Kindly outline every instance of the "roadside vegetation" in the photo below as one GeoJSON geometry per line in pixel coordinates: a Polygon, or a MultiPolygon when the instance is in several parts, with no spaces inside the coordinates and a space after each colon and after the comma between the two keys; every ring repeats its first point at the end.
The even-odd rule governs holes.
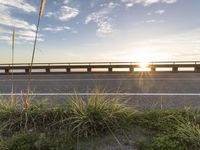
{"type": "MultiPolygon", "coordinates": [[[[84,98],[77,96],[72,97],[68,102],[57,105],[48,103],[47,101],[40,101],[33,104],[29,97],[25,98],[20,101],[15,100],[13,96],[13,72],[12,75],[12,85],[11,100],[0,99],[0,150],[91,150],[119,150],[117,149],[138,150],[200,150],[200,110],[183,109],[181,110],[157,110],[151,111],[135,110],[120,102],[120,99],[106,96],[101,96],[95,95],[84,98]]],[[[31,90],[31,72],[34,61],[39,27],[46,0],[41,0],[41,4],[38,19],[37,28],[34,40],[34,44],[29,74],[29,78],[27,90],[27,96],[31,90]]],[[[14,62],[15,29],[14,28],[12,39],[12,67],[14,62]]]]}
{"type": "Polygon", "coordinates": [[[136,110],[121,103],[119,98],[111,98],[107,96],[102,96],[95,95],[84,98],[77,96],[72,97],[68,102],[58,105],[50,105],[47,101],[43,101],[32,104],[25,101],[1,100],[0,103],[0,150],[48,150],[72,150],[81,149],[85,150],[90,149],[113,149],[163,150],[200,150],[200,111],[198,110],[185,109],[181,110],[158,110],[150,111],[136,110]]]}

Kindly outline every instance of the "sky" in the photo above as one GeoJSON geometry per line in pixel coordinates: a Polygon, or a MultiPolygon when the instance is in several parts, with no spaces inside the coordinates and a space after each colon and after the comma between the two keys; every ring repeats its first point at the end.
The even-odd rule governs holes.
{"type": "MultiPolygon", "coordinates": [[[[46,0],[46,4],[40,25],[38,40],[34,62],[41,62],[45,63],[56,62],[109,62],[113,61],[117,62],[160,61],[174,61],[178,60],[191,61],[200,61],[200,0],[46,0]]],[[[27,63],[31,62],[31,56],[33,49],[33,43],[41,0],[0,0],[0,63],[11,63],[11,40],[13,28],[16,28],[15,63],[27,63]]]]}

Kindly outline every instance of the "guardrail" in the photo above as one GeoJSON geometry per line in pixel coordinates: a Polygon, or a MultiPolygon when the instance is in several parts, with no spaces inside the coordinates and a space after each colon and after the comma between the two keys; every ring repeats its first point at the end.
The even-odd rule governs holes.
{"type": "Polygon", "coordinates": [[[48,73],[46,74],[53,73],[98,73],[102,72],[105,73],[126,72],[132,73],[140,71],[162,72],[200,72],[200,61],[164,61],[160,62],[150,62],[146,64],[145,69],[140,65],[143,63],[137,62],[80,62],[58,63],[34,63],[31,70],[30,63],[18,63],[11,65],[13,64],[0,64],[0,74],[12,74],[10,73],[19,74],[27,74],[31,72],[32,73],[48,73]]]}

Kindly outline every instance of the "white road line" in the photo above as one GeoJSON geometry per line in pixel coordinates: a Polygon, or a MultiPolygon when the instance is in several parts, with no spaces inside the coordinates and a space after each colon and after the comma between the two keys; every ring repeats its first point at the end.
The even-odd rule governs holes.
{"type": "MultiPolygon", "coordinates": [[[[34,96],[72,96],[76,95],[81,96],[90,96],[94,95],[105,96],[200,96],[200,93],[32,93],[28,94],[24,93],[15,93],[12,95],[17,96],[21,96],[25,95],[34,96]]],[[[10,93],[1,93],[0,96],[9,96],[12,94],[10,93]]]]}
{"type": "MultiPolygon", "coordinates": [[[[200,81],[200,78],[123,78],[115,79],[111,78],[109,79],[32,79],[32,81],[44,82],[47,81],[51,82],[52,81],[56,82],[71,81],[200,81]]],[[[29,80],[23,79],[15,79],[12,81],[19,82],[26,82],[29,80]]],[[[0,80],[0,82],[11,82],[11,80],[7,79],[9,80],[0,80]]]]}

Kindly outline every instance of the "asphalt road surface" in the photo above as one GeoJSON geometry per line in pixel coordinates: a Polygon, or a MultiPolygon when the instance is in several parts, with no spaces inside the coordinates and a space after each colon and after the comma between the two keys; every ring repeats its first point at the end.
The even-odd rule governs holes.
{"type": "MultiPolygon", "coordinates": [[[[129,73],[101,74],[44,74],[32,75],[32,79],[31,84],[32,92],[36,94],[36,97],[47,97],[53,102],[58,102],[74,94],[74,92],[84,97],[93,93],[94,93],[95,89],[100,89],[101,94],[106,94],[110,96],[118,95],[123,101],[131,106],[144,109],[161,108],[193,107],[198,108],[200,107],[200,73],[154,73],[154,74],[145,72],[147,73],[127,74],[129,73]]],[[[13,84],[14,89],[14,93],[18,94],[26,92],[29,78],[27,75],[14,75],[13,83],[10,75],[0,75],[0,93],[2,97],[7,96],[11,93],[12,85],[13,84]]]]}

